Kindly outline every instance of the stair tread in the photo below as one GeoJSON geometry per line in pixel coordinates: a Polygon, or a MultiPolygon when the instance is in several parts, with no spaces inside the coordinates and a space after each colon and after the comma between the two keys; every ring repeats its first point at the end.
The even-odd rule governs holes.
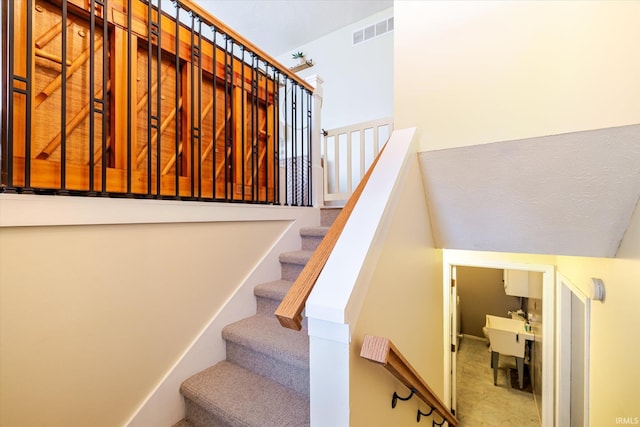
{"type": "Polygon", "coordinates": [[[308,334],[304,331],[295,331],[282,327],[277,319],[259,315],[255,315],[225,326],[222,331],[222,337],[226,340],[239,344],[297,367],[309,367],[309,343],[308,334]]]}
{"type": "Polygon", "coordinates": [[[258,375],[227,361],[223,361],[187,379],[181,386],[181,392],[187,397],[209,412],[217,414],[231,425],[238,426],[308,426],[310,422],[309,400],[305,396],[262,376],[258,375]]]}
{"type": "Polygon", "coordinates": [[[304,237],[321,237],[325,236],[328,231],[330,227],[326,226],[311,226],[307,227],[301,227],[300,230],[300,235],[304,237]]]}
{"type": "Polygon", "coordinates": [[[296,250],[298,251],[293,251],[281,253],[278,260],[282,263],[296,264],[301,265],[305,265],[311,257],[314,251],[306,250],[296,250]]]}
{"type": "Polygon", "coordinates": [[[293,282],[285,280],[277,280],[269,282],[261,283],[254,288],[254,296],[275,300],[282,300],[290,288],[293,282]]]}

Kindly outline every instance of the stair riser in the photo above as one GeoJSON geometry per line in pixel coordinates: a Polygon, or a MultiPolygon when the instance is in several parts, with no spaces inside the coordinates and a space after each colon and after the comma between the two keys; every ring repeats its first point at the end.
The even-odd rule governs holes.
{"type": "Polygon", "coordinates": [[[209,412],[185,396],[185,417],[193,427],[245,427],[245,424],[241,423],[233,423],[220,417],[213,413],[209,412]]]}
{"type": "MultiPolygon", "coordinates": [[[[275,316],[275,312],[281,302],[280,300],[274,300],[260,297],[256,297],[257,299],[257,312],[256,314],[264,316],[273,318],[275,316]]],[[[303,311],[302,327],[307,328],[308,323],[303,311]]]]}
{"type": "Polygon", "coordinates": [[[325,209],[321,209],[321,225],[324,226],[331,226],[341,211],[343,209],[339,208],[323,208],[325,209]]]}
{"type": "Polygon", "coordinates": [[[323,238],[323,236],[302,236],[302,250],[306,250],[313,251],[318,247],[323,238]]]}
{"type": "Polygon", "coordinates": [[[278,360],[233,342],[227,341],[226,349],[227,355],[227,360],[255,373],[263,376],[292,389],[309,397],[309,370],[308,366],[304,367],[296,366],[281,360],[278,360]]]}
{"type": "Polygon", "coordinates": [[[256,297],[257,305],[257,310],[256,314],[270,317],[274,315],[275,311],[281,302],[280,300],[276,300],[267,298],[260,297],[256,297]]]}
{"type": "Polygon", "coordinates": [[[281,263],[281,279],[284,280],[293,281],[297,278],[304,267],[304,264],[281,263]]]}

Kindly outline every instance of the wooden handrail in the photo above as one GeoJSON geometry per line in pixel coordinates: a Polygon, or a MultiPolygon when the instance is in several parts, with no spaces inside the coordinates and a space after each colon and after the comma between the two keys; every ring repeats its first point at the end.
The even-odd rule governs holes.
{"type": "Polygon", "coordinates": [[[360,355],[363,358],[382,365],[403,384],[411,390],[415,390],[415,394],[453,427],[458,426],[458,421],[448,408],[436,395],[389,339],[382,337],[365,335],[360,355]]]}
{"type": "Polygon", "coordinates": [[[358,186],[351,196],[319,245],[287,293],[275,312],[276,316],[283,327],[298,330],[302,329],[302,312],[309,296],[337,241],[340,236],[376,165],[386,145],[380,151],[363,177],[358,186]]]}
{"type": "Polygon", "coordinates": [[[308,90],[313,93],[314,89],[311,85],[297,75],[270,55],[213,16],[200,6],[188,0],[177,0],[182,8],[188,11],[192,11],[201,17],[204,23],[214,26],[218,31],[226,34],[236,41],[244,45],[247,49],[278,68],[280,72],[296,82],[308,90]]]}

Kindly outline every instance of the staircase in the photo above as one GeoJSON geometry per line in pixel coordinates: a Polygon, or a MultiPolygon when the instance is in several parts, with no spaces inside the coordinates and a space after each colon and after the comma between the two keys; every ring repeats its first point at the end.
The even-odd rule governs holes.
{"type": "Polygon", "coordinates": [[[186,411],[185,418],[173,427],[253,426],[260,427],[306,426],[310,425],[309,376],[309,347],[306,323],[301,331],[294,331],[282,327],[274,316],[274,312],[339,213],[339,208],[329,208],[321,210],[321,226],[301,229],[301,250],[280,254],[281,279],[260,284],[253,290],[257,300],[257,314],[226,326],[221,333],[226,342],[226,360],[208,368],[184,381],[180,390],[185,399],[186,411]]]}

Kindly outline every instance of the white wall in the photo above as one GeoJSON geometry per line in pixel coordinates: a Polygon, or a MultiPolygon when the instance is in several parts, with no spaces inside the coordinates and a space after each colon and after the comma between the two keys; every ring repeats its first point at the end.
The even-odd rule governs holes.
{"type": "Polygon", "coordinates": [[[416,126],[425,133],[423,151],[640,123],[640,24],[640,2],[614,1],[572,1],[568,2],[504,1],[394,1],[396,23],[394,57],[394,112],[397,128],[416,126]]]}
{"type": "Polygon", "coordinates": [[[389,8],[360,21],[299,47],[275,58],[284,65],[293,66],[294,62],[291,58],[291,53],[301,51],[307,55],[307,59],[312,59],[315,65],[298,73],[303,78],[317,73],[324,81],[324,90],[322,114],[322,128],[332,129],[356,123],[392,116],[393,110],[393,44],[394,32],[387,33],[377,38],[352,46],[352,32],[356,30],[393,16],[393,8],[389,8]]]}
{"type": "Polygon", "coordinates": [[[637,398],[640,394],[640,367],[637,362],[637,355],[640,350],[640,332],[633,326],[638,324],[637,317],[640,289],[639,283],[640,273],[640,203],[636,209],[616,259],[569,257],[557,257],[557,269],[584,293],[590,295],[591,277],[601,278],[605,285],[605,301],[591,301],[590,364],[589,420],[591,426],[616,425],[616,417],[640,417],[640,409],[637,398]]]}

